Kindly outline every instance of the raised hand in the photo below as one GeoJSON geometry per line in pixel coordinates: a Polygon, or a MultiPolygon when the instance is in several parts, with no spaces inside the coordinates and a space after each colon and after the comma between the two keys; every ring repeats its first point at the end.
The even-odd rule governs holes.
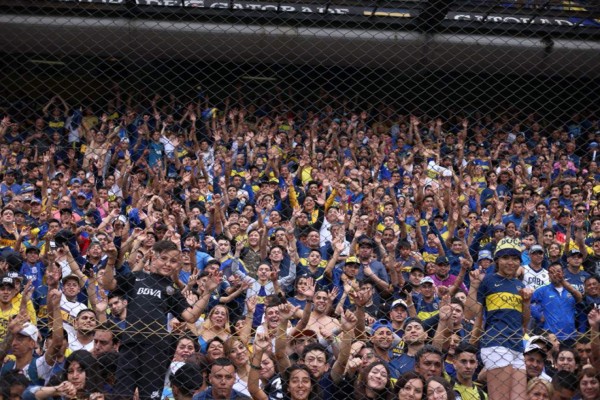
{"type": "Polygon", "coordinates": [[[533,294],[533,289],[529,288],[523,288],[519,290],[519,293],[522,297],[524,303],[529,303],[533,294]]]}
{"type": "Polygon", "coordinates": [[[316,283],[312,277],[308,277],[310,278],[307,278],[306,288],[302,290],[301,289],[301,294],[310,299],[312,299],[316,290],[316,283]]]}
{"type": "Polygon", "coordinates": [[[592,330],[599,331],[600,329],[600,309],[596,308],[593,308],[591,312],[589,313],[587,318],[589,324],[592,329],[592,330]]]}
{"type": "Polygon", "coordinates": [[[257,300],[257,296],[252,296],[246,299],[246,303],[247,313],[250,314],[254,314],[256,308],[257,300]]]}
{"type": "Polygon", "coordinates": [[[343,312],[340,319],[340,325],[343,332],[349,332],[353,330],[356,326],[358,320],[355,314],[351,311],[350,310],[346,310],[344,314],[343,312]]]}
{"type": "Polygon", "coordinates": [[[209,292],[213,293],[212,292],[218,287],[222,280],[222,276],[220,272],[216,271],[211,274],[209,278],[206,282],[205,285],[205,289],[209,292]]]}
{"type": "Polygon", "coordinates": [[[266,333],[257,333],[256,335],[253,343],[256,348],[260,350],[266,351],[267,350],[271,347],[271,341],[266,333]]]}
{"type": "Polygon", "coordinates": [[[61,295],[62,295],[61,291],[57,289],[53,289],[48,293],[47,297],[47,301],[48,305],[50,305],[55,308],[60,306],[61,295]]]}
{"type": "Polygon", "coordinates": [[[439,313],[440,321],[448,322],[451,319],[452,315],[452,309],[450,305],[445,305],[441,307],[440,306],[439,313]]]}
{"type": "Polygon", "coordinates": [[[288,320],[292,319],[296,312],[297,311],[301,308],[297,306],[293,306],[289,303],[285,303],[278,306],[279,313],[282,320],[288,320]]]}
{"type": "Polygon", "coordinates": [[[485,275],[484,272],[478,269],[476,270],[470,271],[469,273],[471,285],[475,284],[479,285],[483,279],[484,275],[485,275]]]}

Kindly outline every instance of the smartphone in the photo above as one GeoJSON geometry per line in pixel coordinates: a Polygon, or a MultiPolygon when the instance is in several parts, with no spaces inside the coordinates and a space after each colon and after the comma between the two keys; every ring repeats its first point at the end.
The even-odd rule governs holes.
{"type": "Polygon", "coordinates": [[[50,249],[55,250],[57,248],[56,243],[55,241],[51,241],[49,242],[50,244],[50,249]]]}
{"type": "Polygon", "coordinates": [[[410,282],[408,282],[404,284],[401,290],[402,292],[406,291],[407,293],[411,293],[413,289],[413,288],[410,282]]]}

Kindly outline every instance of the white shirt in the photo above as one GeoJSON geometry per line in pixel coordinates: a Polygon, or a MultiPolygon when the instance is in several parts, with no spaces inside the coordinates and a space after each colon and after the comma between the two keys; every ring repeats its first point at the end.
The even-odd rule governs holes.
{"type": "Polygon", "coordinates": [[[535,290],[540,287],[546,285],[550,283],[549,273],[546,269],[542,268],[538,272],[528,265],[523,266],[524,272],[523,280],[522,280],[526,287],[535,290]]]}

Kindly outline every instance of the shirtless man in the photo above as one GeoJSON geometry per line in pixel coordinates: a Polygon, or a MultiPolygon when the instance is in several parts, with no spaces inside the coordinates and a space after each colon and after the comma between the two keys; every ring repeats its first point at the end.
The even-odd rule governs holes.
{"type": "Polygon", "coordinates": [[[322,290],[317,290],[314,295],[314,306],[309,319],[306,329],[312,330],[316,332],[320,338],[324,337],[326,338],[332,335],[333,331],[339,328],[339,322],[337,319],[333,318],[326,314],[329,307],[329,292],[322,290]]]}

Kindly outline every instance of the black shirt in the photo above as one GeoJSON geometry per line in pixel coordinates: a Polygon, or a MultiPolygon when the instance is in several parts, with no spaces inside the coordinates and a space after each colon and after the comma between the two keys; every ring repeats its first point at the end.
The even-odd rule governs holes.
{"type": "Polygon", "coordinates": [[[167,314],[171,313],[175,318],[180,318],[182,313],[190,306],[179,290],[174,285],[170,277],[139,271],[126,275],[117,277],[117,287],[126,294],[128,298],[125,339],[134,339],[139,340],[151,338],[156,335],[166,335],[167,314]]]}

